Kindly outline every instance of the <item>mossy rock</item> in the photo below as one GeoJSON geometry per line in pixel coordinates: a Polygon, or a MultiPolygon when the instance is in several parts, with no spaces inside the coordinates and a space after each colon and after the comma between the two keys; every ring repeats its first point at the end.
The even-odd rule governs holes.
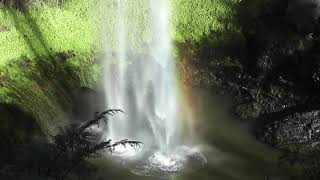
{"type": "Polygon", "coordinates": [[[19,107],[24,111],[30,113],[34,118],[41,129],[46,135],[54,135],[58,127],[63,125],[70,119],[72,112],[72,106],[76,97],[73,91],[83,86],[91,87],[95,87],[100,72],[90,55],[84,56],[79,55],[70,57],[62,61],[61,60],[62,57],[69,57],[67,56],[62,56],[63,53],[59,53],[52,57],[39,57],[35,59],[31,59],[25,58],[13,61],[11,61],[8,65],[0,67],[0,102],[17,105],[19,107]]]}

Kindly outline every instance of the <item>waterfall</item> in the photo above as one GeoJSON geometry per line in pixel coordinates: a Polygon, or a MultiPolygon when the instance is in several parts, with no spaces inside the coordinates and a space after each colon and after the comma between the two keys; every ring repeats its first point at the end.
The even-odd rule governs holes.
{"type": "MultiPolygon", "coordinates": [[[[201,163],[205,162],[205,158],[197,151],[193,148],[188,148],[182,145],[181,134],[181,129],[182,109],[179,104],[177,91],[178,89],[178,84],[175,77],[175,66],[172,57],[172,49],[170,37],[169,18],[169,0],[110,0],[107,9],[112,12],[106,20],[108,24],[112,24],[106,32],[108,38],[105,43],[107,44],[105,50],[106,54],[104,70],[105,91],[107,108],[119,108],[126,112],[126,116],[115,116],[109,122],[105,136],[106,140],[110,140],[117,141],[125,139],[137,140],[143,142],[144,148],[142,156],[144,160],[139,160],[139,165],[135,165],[131,167],[132,172],[142,175],[153,175],[157,174],[166,175],[181,170],[184,164],[189,163],[188,156],[197,157],[201,159],[201,163]],[[146,33],[141,33],[144,28],[146,33]],[[139,24],[140,21],[144,22],[139,24]]],[[[117,146],[113,154],[122,157],[128,157],[137,156],[137,151],[132,147],[117,146]]]]}
{"type": "Polygon", "coordinates": [[[130,27],[130,20],[128,10],[127,4],[129,0],[117,0],[115,7],[116,16],[117,21],[115,25],[116,30],[114,36],[116,36],[117,45],[112,59],[106,59],[105,74],[105,85],[107,108],[120,108],[126,112],[126,116],[122,117],[117,117],[109,122],[108,134],[108,138],[115,140],[126,139],[135,139],[143,142],[147,145],[151,145],[164,151],[166,151],[175,145],[179,143],[179,126],[177,114],[179,108],[177,102],[177,84],[175,78],[174,65],[171,56],[171,45],[169,29],[169,13],[167,0],[152,0],[146,1],[145,11],[149,11],[150,21],[150,38],[143,56],[133,55],[128,49],[127,39],[134,27],[130,27]]]}

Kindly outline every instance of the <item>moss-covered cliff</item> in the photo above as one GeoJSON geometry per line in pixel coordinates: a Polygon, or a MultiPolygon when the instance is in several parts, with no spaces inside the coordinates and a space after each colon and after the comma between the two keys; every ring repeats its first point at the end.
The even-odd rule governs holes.
{"type": "MultiPolygon", "coordinates": [[[[30,114],[34,117],[44,134],[53,134],[56,128],[64,123],[71,111],[73,100],[73,91],[82,86],[95,87],[99,74],[99,67],[95,62],[95,55],[93,52],[97,43],[96,39],[98,34],[94,21],[92,11],[93,13],[94,3],[88,3],[84,1],[69,1],[59,6],[58,4],[48,4],[41,1],[27,4],[23,4],[17,8],[14,6],[2,6],[0,14],[0,25],[2,28],[0,35],[1,42],[0,49],[1,54],[0,63],[0,101],[3,103],[16,105],[25,112],[30,114]]],[[[7,117],[0,116],[3,119],[7,117]]]]}
{"type": "MultiPolygon", "coordinates": [[[[118,5],[110,1],[87,1],[81,0],[53,1],[19,1],[11,0],[0,7],[0,56],[0,101],[3,103],[16,105],[24,111],[31,114],[35,119],[44,133],[48,135],[54,133],[56,128],[61,125],[69,118],[74,100],[74,91],[83,86],[95,88],[100,77],[101,67],[98,62],[99,56],[103,55],[102,48],[107,46],[110,51],[116,46],[112,31],[116,25],[114,7],[118,5]]],[[[220,36],[211,36],[210,43],[216,45],[229,43],[233,40],[224,34],[239,34],[239,29],[234,18],[237,1],[222,0],[214,1],[171,0],[172,39],[179,44],[187,44],[188,50],[193,51],[188,43],[197,44],[214,32],[220,36]]],[[[131,50],[139,53],[149,41],[148,37],[149,32],[148,28],[147,11],[142,11],[145,1],[130,1],[128,18],[135,18],[134,24],[131,24],[132,30],[139,30],[127,39],[130,45],[131,50]]]]}

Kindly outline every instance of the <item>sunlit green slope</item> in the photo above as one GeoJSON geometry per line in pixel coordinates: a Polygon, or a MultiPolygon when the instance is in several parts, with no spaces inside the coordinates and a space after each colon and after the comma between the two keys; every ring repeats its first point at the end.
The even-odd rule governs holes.
{"type": "Polygon", "coordinates": [[[235,19],[236,11],[236,7],[240,0],[171,0],[172,8],[172,24],[173,32],[172,30],[173,37],[176,41],[183,42],[187,40],[193,40],[197,41],[206,36],[211,32],[236,31],[238,30],[237,24],[235,19]]]}
{"type": "MultiPolygon", "coordinates": [[[[5,6],[0,7],[0,103],[17,104],[22,109],[35,117],[43,130],[49,134],[54,133],[54,128],[63,123],[72,109],[73,96],[72,91],[82,86],[95,88],[100,77],[101,68],[98,61],[103,55],[102,49],[106,48],[113,51],[117,45],[114,34],[117,30],[117,14],[116,10],[117,4],[110,0],[95,0],[91,1],[81,0],[66,0],[63,5],[47,4],[43,1],[37,0],[36,2],[21,9],[10,8],[5,6]]],[[[173,41],[181,43],[191,40],[198,41],[213,32],[237,31],[237,26],[234,19],[237,0],[170,0],[171,14],[171,32],[173,41]]],[[[130,29],[131,33],[127,35],[128,48],[138,54],[150,42],[149,33],[150,25],[147,5],[147,0],[127,0],[128,6],[126,17],[135,19],[124,22],[130,29]]],[[[216,38],[215,43],[223,42],[223,38],[216,38]]]]}

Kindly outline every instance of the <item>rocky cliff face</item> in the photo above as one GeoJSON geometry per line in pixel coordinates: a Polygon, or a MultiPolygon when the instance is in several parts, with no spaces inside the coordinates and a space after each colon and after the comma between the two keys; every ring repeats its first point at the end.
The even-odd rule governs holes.
{"type": "Polygon", "coordinates": [[[320,30],[318,1],[262,1],[258,4],[251,1],[245,1],[239,4],[238,19],[242,38],[237,44],[242,53],[236,52],[237,48],[232,49],[236,51],[233,55],[216,57],[214,52],[219,50],[205,42],[198,43],[195,49],[200,49],[194,54],[185,52],[187,48],[180,48],[182,71],[185,75],[185,83],[197,86],[214,87],[221,93],[231,95],[238,103],[234,109],[235,114],[242,119],[252,122],[256,134],[258,138],[273,145],[288,144],[292,143],[318,145],[318,132],[319,122],[318,111],[320,107],[319,97],[320,79],[320,71],[319,34],[320,30]],[[200,51],[205,47],[206,51],[200,51]],[[255,11],[250,10],[253,6],[255,11]]]}
{"type": "Polygon", "coordinates": [[[263,141],[267,142],[274,145],[283,147],[287,146],[291,144],[299,144],[303,146],[309,146],[314,147],[319,146],[320,122],[319,110],[312,111],[303,113],[295,113],[286,117],[282,119],[275,120],[275,121],[265,126],[264,132],[261,137],[263,141]]]}

